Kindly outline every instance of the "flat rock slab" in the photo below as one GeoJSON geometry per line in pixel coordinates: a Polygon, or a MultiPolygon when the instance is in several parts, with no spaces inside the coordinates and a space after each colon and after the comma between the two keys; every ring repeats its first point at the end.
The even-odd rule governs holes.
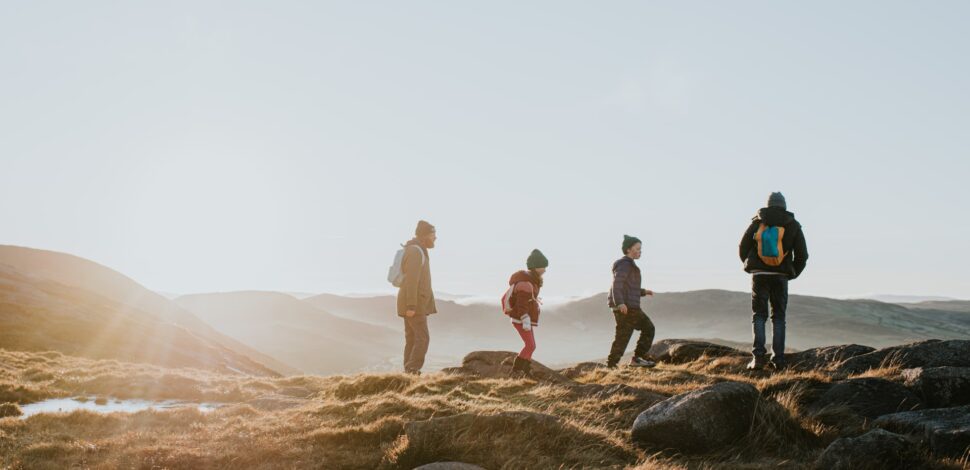
{"type": "Polygon", "coordinates": [[[928,443],[931,450],[937,455],[958,458],[964,457],[970,449],[970,405],[960,407],[924,410],[898,413],[883,416],[873,422],[874,426],[896,433],[913,435],[921,438],[928,443]]]}
{"type": "MultiPolygon", "coordinates": [[[[506,351],[474,351],[464,357],[461,368],[461,373],[486,378],[510,378],[513,361],[517,353],[506,351]]],[[[532,361],[531,370],[533,378],[539,381],[568,385],[576,383],[572,380],[536,361],[532,361]]]]}
{"type": "Polygon", "coordinates": [[[752,385],[738,382],[722,382],[667,399],[652,406],[638,415],[632,429],[633,442],[643,447],[659,449],[672,449],[687,453],[707,452],[723,447],[747,435],[758,403],[761,398],[759,392],[752,385]]]}
{"type": "Polygon", "coordinates": [[[921,368],[907,369],[901,372],[907,387],[911,388],[922,398],[926,405],[933,408],[950,407],[970,404],[970,367],[933,367],[929,368],[921,368]]]}
{"type": "Polygon", "coordinates": [[[970,340],[927,340],[920,342],[886,348],[850,358],[838,366],[837,371],[844,373],[851,374],[864,372],[870,369],[891,365],[897,365],[905,368],[928,367],[970,367],[970,340]]]}
{"type": "Polygon", "coordinates": [[[672,339],[665,339],[654,344],[648,353],[657,360],[663,362],[675,364],[679,364],[692,362],[702,357],[738,357],[748,355],[737,349],[709,342],[688,340],[672,339]]]}
{"type": "Polygon", "coordinates": [[[924,459],[920,453],[918,444],[901,435],[892,433],[882,429],[875,429],[861,436],[853,438],[840,438],[829,445],[816,461],[815,467],[820,470],[849,470],[864,469],[905,470],[922,467],[925,463],[924,459]]]}
{"type": "Polygon", "coordinates": [[[857,378],[835,383],[808,407],[810,411],[817,412],[827,408],[838,406],[846,406],[860,416],[871,419],[887,414],[918,409],[922,407],[921,400],[911,391],[901,384],[878,378],[857,378]]]}

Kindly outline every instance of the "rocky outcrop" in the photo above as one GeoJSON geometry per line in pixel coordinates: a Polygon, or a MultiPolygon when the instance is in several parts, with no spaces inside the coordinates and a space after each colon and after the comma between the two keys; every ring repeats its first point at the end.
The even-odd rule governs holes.
{"type": "Polygon", "coordinates": [[[816,468],[820,470],[907,470],[915,468],[921,468],[924,464],[924,459],[919,450],[918,445],[902,435],[896,434],[880,429],[876,429],[859,437],[853,438],[840,438],[829,445],[816,461],[816,468]]]}
{"type": "Polygon", "coordinates": [[[970,367],[937,367],[925,368],[921,367],[902,371],[906,386],[915,391],[923,400],[928,407],[936,408],[957,406],[970,404],[970,367]]]}
{"type": "MultiPolygon", "coordinates": [[[[464,357],[461,368],[450,368],[447,372],[487,378],[509,378],[514,358],[518,355],[514,352],[502,351],[476,351],[468,354],[464,357]]],[[[532,361],[531,371],[533,378],[539,381],[568,385],[576,384],[572,380],[536,361],[532,361]]]]}
{"type": "Polygon", "coordinates": [[[657,360],[661,362],[679,364],[692,362],[702,357],[717,357],[734,356],[738,357],[748,355],[737,349],[709,342],[688,340],[672,339],[665,339],[654,344],[648,353],[657,360]]]}
{"type": "Polygon", "coordinates": [[[570,379],[576,379],[592,371],[606,368],[606,364],[595,362],[581,362],[571,367],[559,370],[560,374],[570,379]]]}
{"type": "Polygon", "coordinates": [[[836,368],[838,372],[849,374],[861,373],[867,370],[891,365],[906,368],[929,367],[970,367],[970,340],[928,340],[920,342],[886,348],[857,356],[847,359],[836,368]]]}
{"type": "Polygon", "coordinates": [[[871,419],[887,414],[918,409],[922,406],[920,399],[912,392],[900,384],[883,379],[875,378],[860,378],[842,381],[834,384],[809,406],[809,410],[816,412],[830,407],[843,406],[847,407],[860,416],[871,419]]]}
{"type": "Polygon", "coordinates": [[[638,415],[632,429],[633,442],[643,447],[655,449],[672,449],[687,453],[693,453],[717,449],[743,438],[749,432],[754,414],[760,398],[759,391],[749,384],[734,382],[723,382],[670,398],[654,405],[638,415]]]}
{"type": "Polygon", "coordinates": [[[786,354],[786,358],[789,368],[801,371],[810,370],[823,370],[831,368],[851,358],[876,351],[872,347],[854,344],[843,345],[814,348],[794,353],[786,354]]]}
{"type": "Polygon", "coordinates": [[[938,455],[956,458],[962,458],[970,449],[970,406],[903,412],[883,416],[873,422],[874,426],[896,433],[912,435],[925,441],[933,452],[938,455]]]}

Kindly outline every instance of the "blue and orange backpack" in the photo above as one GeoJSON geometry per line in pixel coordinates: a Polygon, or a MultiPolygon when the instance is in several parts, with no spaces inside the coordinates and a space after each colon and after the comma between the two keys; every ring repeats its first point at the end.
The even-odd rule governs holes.
{"type": "Polygon", "coordinates": [[[754,238],[757,243],[757,253],[762,262],[767,266],[776,267],[780,266],[784,261],[787,254],[784,251],[782,243],[785,231],[785,227],[770,226],[762,222],[754,236],[754,238]]]}

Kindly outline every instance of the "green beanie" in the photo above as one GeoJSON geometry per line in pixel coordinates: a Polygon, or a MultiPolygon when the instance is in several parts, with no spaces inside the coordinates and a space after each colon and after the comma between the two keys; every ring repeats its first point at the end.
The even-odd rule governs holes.
{"type": "Polygon", "coordinates": [[[535,248],[531,253],[527,260],[527,268],[530,269],[546,268],[549,264],[548,259],[544,256],[542,252],[535,248]]]}
{"type": "Polygon", "coordinates": [[[624,239],[622,245],[622,250],[625,255],[629,249],[633,246],[638,243],[642,244],[641,240],[635,237],[627,235],[624,235],[624,239]]]}

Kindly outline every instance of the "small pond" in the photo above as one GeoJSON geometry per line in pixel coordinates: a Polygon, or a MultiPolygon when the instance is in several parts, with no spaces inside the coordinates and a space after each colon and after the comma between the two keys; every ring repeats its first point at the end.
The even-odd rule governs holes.
{"type": "Polygon", "coordinates": [[[157,401],[137,399],[117,399],[111,398],[98,400],[94,397],[75,397],[50,399],[20,406],[23,413],[19,418],[24,419],[40,413],[68,413],[78,410],[86,410],[101,413],[111,413],[116,412],[133,413],[146,410],[164,410],[182,408],[195,408],[202,412],[209,412],[219,408],[222,404],[214,403],[199,403],[171,400],[157,401]]]}

